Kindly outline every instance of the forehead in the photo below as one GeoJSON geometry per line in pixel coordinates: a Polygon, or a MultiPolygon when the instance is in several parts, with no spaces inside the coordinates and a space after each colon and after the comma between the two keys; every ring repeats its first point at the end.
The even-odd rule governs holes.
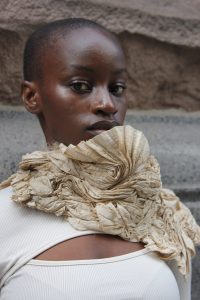
{"type": "Polygon", "coordinates": [[[65,64],[89,64],[87,63],[95,65],[98,61],[106,65],[113,65],[113,67],[124,67],[125,63],[124,54],[118,41],[110,34],[96,29],[90,28],[84,28],[72,30],[66,34],[60,34],[56,36],[52,41],[52,46],[47,48],[45,52],[44,59],[45,65],[54,64],[54,67],[65,64]]]}

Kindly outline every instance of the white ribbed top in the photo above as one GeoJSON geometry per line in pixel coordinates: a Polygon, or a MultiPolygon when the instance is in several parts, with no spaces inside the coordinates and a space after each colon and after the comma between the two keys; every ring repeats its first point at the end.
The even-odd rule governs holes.
{"type": "Polygon", "coordinates": [[[95,233],[91,231],[78,231],[74,229],[63,219],[26,208],[14,203],[10,199],[12,192],[10,188],[0,191],[0,240],[1,244],[0,253],[0,279],[1,287],[0,300],[28,300],[38,299],[43,300],[48,299],[52,300],[77,299],[101,299],[116,300],[120,299],[177,300],[190,300],[190,279],[186,282],[177,270],[176,266],[172,262],[170,267],[163,261],[159,259],[155,253],[152,253],[145,249],[124,255],[102,259],[63,261],[47,261],[33,260],[32,258],[38,255],[49,248],[65,240],[79,236],[95,233]]]}
{"type": "Polygon", "coordinates": [[[37,261],[31,260],[27,265],[23,267],[10,277],[6,287],[2,290],[1,300],[9,300],[13,299],[17,300],[50,299],[75,299],[85,299],[89,300],[100,299],[116,300],[121,299],[171,300],[180,300],[178,287],[174,276],[169,267],[154,254],[146,251],[142,250],[137,252],[111,258],[90,260],[57,262],[37,261]]]}

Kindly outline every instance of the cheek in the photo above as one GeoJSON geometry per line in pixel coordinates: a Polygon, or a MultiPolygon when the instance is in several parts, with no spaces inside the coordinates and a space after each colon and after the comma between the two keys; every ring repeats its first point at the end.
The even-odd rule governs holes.
{"type": "Polygon", "coordinates": [[[76,109],[76,106],[72,104],[75,103],[74,99],[68,95],[67,94],[67,93],[63,91],[65,90],[60,88],[60,89],[53,90],[51,94],[50,92],[44,96],[43,97],[43,113],[48,119],[52,119],[52,121],[59,122],[60,118],[62,120],[67,118],[71,115],[75,113],[76,109]]]}
{"type": "Polygon", "coordinates": [[[118,114],[120,121],[121,124],[123,124],[125,117],[127,109],[127,103],[126,98],[124,101],[120,103],[118,110],[118,114]]]}

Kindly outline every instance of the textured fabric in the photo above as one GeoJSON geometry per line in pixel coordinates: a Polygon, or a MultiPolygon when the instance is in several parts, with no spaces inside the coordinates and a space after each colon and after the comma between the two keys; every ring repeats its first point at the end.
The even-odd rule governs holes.
{"type": "Polygon", "coordinates": [[[180,300],[190,300],[190,277],[186,281],[179,271],[174,261],[170,261],[171,265],[169,269],[165,262],[159,259],[157,255],[146,249],[125,255],[105,259],[57,262],[50,262],[33,260],[34,257],[53,246],[63,241],[80,236],[95,233],[91,231],[80,231],[76,230],[66,221],[53,215],[47,214],[24,207],[19,206],[15,202],[11,201],[12,191],[11,187],[0,191],[0,239],[1,243],[0,254],[0,300],[33,300],[37,299],[44,300],[56,299],[60,300],[69,299],[130,299],[134,300],[138,299],[159,300],[172,299],[174,300],[179,299],[177,293],[177,283],[179,288],[180,300]],[[80,293],[81,297],[77,297],[77,293],[80,293]]]}
{"type": "Polygon", "coordinates": [[[38,299],[43,300],[54,300],[79,299],[92,300],[96,299],[117,300],[135,300],[139,299],[148,300],[180,300],[179,290],[174,276],[168,266],[153,253],[147,253],[147,249],[130,254],[104,259],[89,260],[57,262],[36,261],[32,260],[10,277],[9,282],[2,290],[0,300],[34,300],[38,299]]]}
{"type": "Polygon", "coordinates": [[[24,204],[29,207],[60,216],[65,216],[68,222],[75,228],[79,230],[93,230],[109,234],[118,235],[124,239],[134,242],[143,242],[148,249],[158,252],[162,259],[175,259],[182,274],[188,274],[191,256],[195,254],[195,244],[200,243],[200,229],[189,211],[171,191],[162,189],[159,166],[156,160],[150,153],[148,142],[142,133],[129,126],[119,126],[101,134],[86,142],[82,142],[76,146],[71,145],[67,147],[62,144],[54,150],[43,152],[38,151],[24,156],[18,173],[12,176],[5,184],[11,183],[14,190],[13,200],[24,204]]]}

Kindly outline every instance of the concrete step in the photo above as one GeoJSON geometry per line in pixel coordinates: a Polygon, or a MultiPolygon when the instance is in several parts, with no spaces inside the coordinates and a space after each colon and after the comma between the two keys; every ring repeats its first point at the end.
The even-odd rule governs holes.
{"type": "MultiPolygon", "coordinates": [[[[192,263],[192,300],[199,300],[200,296],[200,255],[200,247],[199,245],[196,249],[196,256],[193,258],[192,263]]],[[[196,202],[185,202],[186,205],[191,211],[196,220],[197,220],[198,224],[200,224],[200,201],[196,202]]]]}

